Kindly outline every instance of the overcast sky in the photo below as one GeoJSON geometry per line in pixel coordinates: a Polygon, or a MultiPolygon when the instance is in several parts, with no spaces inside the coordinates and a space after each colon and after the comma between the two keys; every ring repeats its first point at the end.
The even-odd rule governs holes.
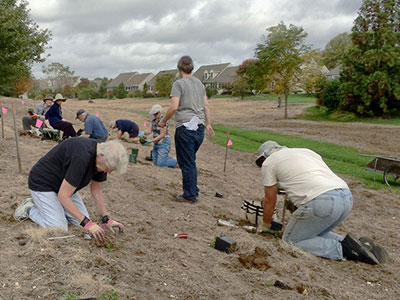
{"type": "MultiPolygon", "coordinates": [[[[54,62],[59,62],[73,70],[76,75],[92,79],[105,76],[114,79],[119,73],[132,71],[157,73],[159,70],[175,68],[178,59],[183,55],[189,55],[195,60],[195,70],[201,65],[230,62],[236,66],[246,59],[254,56],[254,49],[261,40],[261,36],[266,33],[266,28],[277,25],[281,21],[303,27],[308,34],[307,43],[314,47],[323,49],[328,41],[338,34],[350,30],[363,0],[168,0],[28,0],[32,19],[42,28],[50,29],[53,36],[46,54],[50,54],[44,65],[54,62]]],[[[38,78],[44,77],[41,71],[42,65],[36,64],[34,68],[34,75],[38,78]]]]}

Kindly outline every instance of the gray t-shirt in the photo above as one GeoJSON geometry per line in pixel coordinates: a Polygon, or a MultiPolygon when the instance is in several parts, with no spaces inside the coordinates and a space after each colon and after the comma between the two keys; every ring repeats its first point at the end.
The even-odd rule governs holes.
{"type": "Polygon", "coordinates": [[[43,103],[39,103],[35,108],[35,114],[39,115],[43,115],[44,116],[48,110],[49,110],[51,106],[45,106],[45,104],[43,103]]]}
{"type": "Polygon", "coordinates": [[[194,77],[185,77],[174,82],[171,90],[170,97],[177,97],[180,99],[178,108],[175,115],[176,127],[180,126],[184,123],[190,121],[194,116],[198,117],[200,121],[199,124],[205,124],[204,99],[206,95],[205,87],[198,78],[194,77]]]}

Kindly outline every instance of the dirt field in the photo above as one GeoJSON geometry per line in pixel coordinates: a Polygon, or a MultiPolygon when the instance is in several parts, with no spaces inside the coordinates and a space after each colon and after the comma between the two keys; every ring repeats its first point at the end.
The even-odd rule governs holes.
{"type": "MultiPolygon", "coordinates": [[[[198,153],[198,180],[200,191],[199,203],[195,205],[177,204],[171,199],[182,191],[180,169],[156,168],[144,160],[152,148],[139,145],[126,144],[126,148],[139,147],[138,163],[130,166],[125,175],[111,174],[104,186],[104,192],[111,216],[126,225],[126,233],[110,239],[107,246],[98,247],[84,237],[81,228],[70,227],[70,234],[76,234],[74,238],[49,241],[47,238],[66,234],[42,229],[29,220],[18,224],[11,216],[19,202],[29,195],[27,179],[30,168],[56,143],[26,136],[19,137],[20,151],[22,158],[22,175],[18,170],[11,111],[11,102],[17,103],[17,127],[22,128],[21,119],[28,107],[34,107],[38,102],[27,100],[23,107],[18,100],[2,97],[3,105],[10,109],[4,117],[5,138],[0,138],[0,299],[59,299],[66,290],[81,299],[98,296],[103,292],[114,289],[130,299],[346,299],[400,299],[399,219],[400,203],[399,195],[393,192],[368,190],[359,182],[349,178],[344,178],[351,188],[354,196],[354,206],[352,214],[337,230],[343,233],[350,232],[357,236],[369,236],[386,247],[392,257],[390,263],[374,266],[348,261],[337,262],[311,256],[273,237],[251,234],[240,228],[217,226],[217,220],[221,218],[239,222],[242,218],[240,207],[243,200],[261,199],[263,195],[260,170],[254,163],[255,155],[229,151],[226,175],[222,172],[225,149],[206,139],[198,153]],[[223,233],[235,240],[239,246],[233,254],[226,254],[210,247],[215,237],[223,233]],[[182,232],[189,233],[189,239],[176,239],[173,235],[182,232]],[[24,246],[19,245],[19,241],[28,237],[32,239],[24,246]],[[214,197],[216,192],[223,194],[223,198],[214,197]]],[[[261,101],[238,101],[230,99],[210,100],[213,123],[249,128],[263,129],[356,147],[364,152],[397,155],[400,148],[400,137],[397,127],[377,125],[308,122],[282,118],[284,110],[278,110],[273,102],[261,101]]],[[[73,122],[76,129],[83,127],[75,117],[76,109],[83,108],[92,113],[98,113],[105,125],[115,118],[128,118],[142,126],[147,117],[137,111],[148,110],[157,102],[167,108],[169,100],[97,100],[93,103],[68,100],[63,106],[64,118],[73,122]]],[[[87,187],[80,192],[93,218],[98,219],[87,187]]],[[[289,117],[303,111],[306,105],[289,106],[289,117]]]]}

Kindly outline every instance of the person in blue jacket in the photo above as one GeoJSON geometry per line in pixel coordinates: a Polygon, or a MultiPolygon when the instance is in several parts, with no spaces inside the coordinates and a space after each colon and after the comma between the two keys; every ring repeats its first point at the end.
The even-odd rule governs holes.
{"type": "Polygon", "coordinates": [[[46,120],[49,120],[50,125],[54,128],[62,131],[63,133],[63,140],[68,139],[66,138],[74,137],[76,136],[76,132],[72,125],[72,123],[68,122],[63,119],[62,114],[61,104],[66,101],[66,97],[65,99],[61,94],[57,94],[54,100],[54,103],[50,108],[45,115],[46,120]]]}
{"type": "Polygon", "coordinates": [[[127,140],[129,142],[131,142],[138,143],[140,138],[139,137],[139,129],[138,125],[134,122],[129,120],[124,119],[120,119],[115,121],[111,121],[109,127],[112,129],[117,129],[117,139],[121,139],[122,138],[124,133],[127,132],[129,136],[127,140]]]}

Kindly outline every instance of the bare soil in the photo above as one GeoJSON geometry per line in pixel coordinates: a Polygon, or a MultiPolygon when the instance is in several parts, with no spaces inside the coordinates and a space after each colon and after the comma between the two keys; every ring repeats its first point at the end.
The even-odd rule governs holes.
{"type": "MultiPolygon", "coordinates": [[[[17,106],[17,127],[21,129],[21,119],[28,107],[33,107],[39,102],[26,99],[24,107],[17,99],[2,98],[3,104],[10,110],[4,117],[4,138],[0,138],[0,299],[59,299],[66,290],[81,299],[98,296],[103,292],[114,289],[130,299],[347,299],[400,299],[399,221],[400,202],[398,193],[389,190],[381,191],[370,190],[354,179],[344,177],[353,192],[354,204],[352,215],[336,230],[342,233],[350,232],[357,236],[369,236],[388,250],[392,260],[387,264],[375,266],[349,261],[332,261],[312,256],[274,237],[248,233],[240,227],[217,226],[217,220],[221,218],[237,222],[243,219],[240,207],[243,200],[260,200],[263,196],[260,171],[254,164],[255,155],[230,150],[228,154],[227,173],[222,173],[225,149],[206,138],[198,153],[198,183],[200,190],[199,202],[194,205],[174,203],[171,199],[182,192],[180,169],[156,168],[144,159],[150,153],[151,147],[125,143],[128,150],[134,147],[139,149],[138,163],[130,165],[125,175],[111,174],[104,186],[104,192],[111,217],[124,223],[127,227],[124,235],[110,236],[106,245],[98,246],[85,238],[82,229],[72,226],[69,232],[77,237],[48,241],[48,237],[60,236],[67,233],[41,229],[31,221],[15,222],[12,215],[18,204],[29,195],[27,180],[30,168],[57,143],[27,136],[18,137],[21,157],[22,173],[18,169],[16,146],[14,135],[11,102],[17,106]],[[237,249],[231,255],[210,248],[216,236],[225,234],[237,242],[237,249]],[[189,233],[189,239],[174,238],[174,233],[189,233]],[[217,191],[223,198],[214,197],[217,191]]],[[[246,128],[263,129],[356,147],[363,152],[390,155],[397,155],[400,144],[399,127],[350,123],[319,123],[291,119],[297,114],[302,112],[307,105],[289,105],[289,119],[283,119],[283,109],[276,109],[276,103],[267,101],[238,101],[234,99],[210,99],[212,116],[215,123],[246,128]]],[[[141,125],[150,118],[137,112],[149,110],[153,104],[159,103],[165,108],[170,104],[167,99],[127,99],[123,100],[67,101],[63,106],[64,118],[72,122],[77,130],[83,125],[74,117],[79,107],[98,114],[105,124],[114,119],[121,118],[131,119],[141,125]]],[[[80,192],[93,219],[98,219],[89,189],[85,188],[80,192]]]]}

